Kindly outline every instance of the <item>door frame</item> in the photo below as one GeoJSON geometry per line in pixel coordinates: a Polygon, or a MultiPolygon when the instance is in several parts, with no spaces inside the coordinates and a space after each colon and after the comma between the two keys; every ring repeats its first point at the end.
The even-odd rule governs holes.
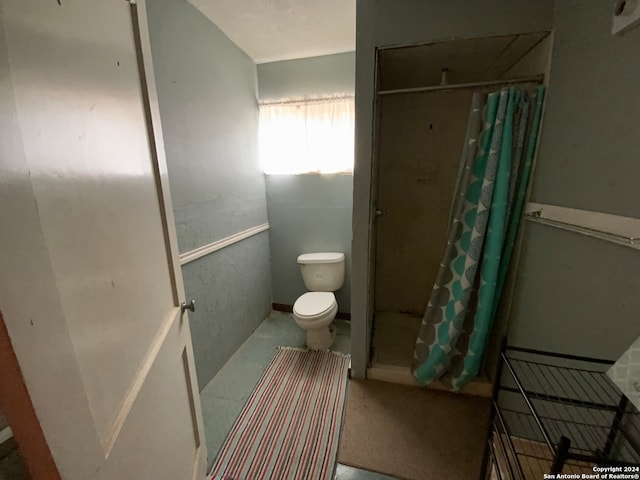
{"type": "MultiPolygon", "coordinates": [[[[128,0],[131,9],[133,32],[138,64],[149,142],[155,176],[165,240],[168,247],[167,256],[175,306],[180,308],[181,302],[186,299],[179,255],[179,246],[172,202],[157,90],[153,65],[146,4],[146,0],[128,0]]],[[[193,426],[196,439],[196,453],[194,457],[192,471],[192,480],[196,480],[203,468],[206,476],[207,450],[201,404],[195,367],[195,362],[188,315],[187,311],[182,311],[174,321],[180,321],[186,349],[183,354],[183,361],[189,394],[189,399],[192,418],[196,420],[193,426]]],[[[156,356],[160,349],[161,343],[155,351],[156,356]]],[[[153,360],[148,363],[153,364],[153,360]]]]}
{"type": "Polygon", "coordinates": [[[0,407],[5,415],[22,458],[32,480],[62,480],[37,417],[28,391],[1,311],[0,312],[0,407]]]}
{"type": "Polygon", "coordinates": [[[378,72],[378,48],[374,47],[365,53],[356,55],[356,87],[355,106],[357,114],[355,121],[355,152],[353,180],[352,237],[351,326],[351,378],[366,379],[370,358],[372,323],[372,305],[373,299],[371,291],[372,267],[371,260],[376,258],[370,254],[374,248],[372,244],[372,227],[374,220],[373,202],[375,197],[372,193],[373,184],[373,155],[376,113],[378,72]],[[362,89],[358,91],[360,70],[375,72],[373,81],[364,83],[362,89]],[[371,137],[363,141],[358,133],[359,129],[371,131],[371,137]],[[373,114],[363,122],[369,111],[373,114]]]}
{"type": "Polygon", "coordinates": [[[369,234],[368,264],[367,307],[367,350],[366,365],[367,369],[371,367],[373,356],[373,330],[375,326],[375,300],[376,278],[377,232],[378,189],[379,181],[380,134],[381,118],[379,114],[382,98],[378,93],[380,85],[380,71],[379,52],[385,48],[375,48],[374,100],[373,105],[371,173],[370,197],[369,234]]]}

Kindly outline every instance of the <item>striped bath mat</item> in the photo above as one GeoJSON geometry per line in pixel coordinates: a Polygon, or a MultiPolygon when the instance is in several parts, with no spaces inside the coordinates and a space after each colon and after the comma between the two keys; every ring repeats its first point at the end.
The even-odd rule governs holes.
{"type": "Polygon", "coordinates": [[[338,444],[345,402],[349,356],[327,351],[310,351],[280,347],[253,392],[228,435],[215,463],[211,475],[211,480],[246,480],[269,479],[276,480],[311,479],[332,479],[335,468],[338,444]]]}

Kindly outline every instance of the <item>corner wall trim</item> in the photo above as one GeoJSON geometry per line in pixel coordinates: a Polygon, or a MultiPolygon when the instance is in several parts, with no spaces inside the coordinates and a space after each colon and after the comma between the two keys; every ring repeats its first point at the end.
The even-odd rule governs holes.
{"type": "Polygon", "coordinates": [[[524,216],[526,220],[596,238],[640,251],[640,219],[604,213],[545,204],[540,204],[531,202],[527,204],[524,216]]]}
{"type": "Polygon", "coordinates": [[[195,249],[184,253],[179,256],[181,266],[233,244],[269,229],[269,224],[265,223],[248,229],[195,249]]]}

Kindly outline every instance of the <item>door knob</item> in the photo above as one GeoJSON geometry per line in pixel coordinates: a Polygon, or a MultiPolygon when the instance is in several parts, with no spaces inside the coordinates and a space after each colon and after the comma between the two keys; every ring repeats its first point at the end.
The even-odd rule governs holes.
{"type": "Polygon", "coordinates": [[[192,299],[188,304],[184,301],[183,301],[180,306],[182,314],[183,313],[187,310],[189,310],[193,312],[195,312],[195,300],[192,299]]]}
{"type": "Polygon", "coordinates": [[[375,212],[375,216],[378,217],[385,215],[386,212],[382,210],[376,210],[375,212]]]}

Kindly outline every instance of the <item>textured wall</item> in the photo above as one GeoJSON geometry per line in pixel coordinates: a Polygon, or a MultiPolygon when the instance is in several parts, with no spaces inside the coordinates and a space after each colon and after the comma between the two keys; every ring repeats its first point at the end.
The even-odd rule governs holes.
{"type": "MultiPolygon", "coordinates": [[[[638,192],[640,138],[635,127],[640,121],[640,69],[636,67],[640,52],[640,29],[635,29],[620,37],[611,36],[611,3],[597,0],[557,1],[554,17],[555,37],[550,82],[533,190],[533,201],[640,218],[638,192]]],[[[640,334],[640,300],[638,296],[640,258],[636,251],[572,233],[538,225],[527,225],[511,321],[510,338],[518,345],[614,359],[640,334]]]]}
{"type": "Polygon", "coordinates": [[[553,0],[533,2],[528,0],[515,0],[507,2],[496,0],[469,1],[459,0],[443,2],[435,0],[406,0],[401,3],[393,0],[357,0],[356,57],[356,163],[354,175],[354,192],[352,282],[352,366],[354,377],[363,377],[367,360],[371,323],[368,293],[369,229],[373,112],[375,69],[375,47],[430,42],[455,38],[542,31],[551,29],[553,10],[553,0]]]}
{"type": "Polygon", "coordinates": [[[518,292],[513,307],[509,334],[510,342],[516,345],[587,356],[616,359],[640,334],[640,303],[638,274],[640,263],[637,251],[581,235],[542,225],[527,223],[526,236],[518,273],[518,292]]]}
{"type": "MultiPolygon", "coordinates": [[[[256,68],[252,61],[213,24],[185,0],[154,0],[147,3],[154,65],[180,251],[185,252],[267,221],[264,181],[257,159],[257,131],[256,68]]],[[[197,310],[190,317],[199,387],[203,388],[236,349],[269,312],[271,299],[268,234],[263,233],[199,259],[182,267],[187,298],[197,300],[197,310]]]]}
{"type": "Polygon", "coordinates": [[[269,314],[271,306],[270,290],[271,290],[269,251],[269,237],[266,231],[249,238],[187,264],[183,268],[184,283],[188,298],[195,298],[197,303],[196,313],[189,313],[199,385],[201,390],[253,331],[262,320],[269,314]]]}
{"type": "Polygon", "coordinates": [[[350,280],[352,175],[327,175],[309,174],[307,175],[275,175],[267,177],[267,194],[270,230],[272,266],[273,302],[292,305],[299,296],[306,291],[296,259],[302,253],[325,251],[345,252],[346,270],[345,285],[336,294],[340,312],[350,312],[350,280]]]}
{"type": "Polygon", "coordinates": [[[181,252],[185,252],[240,231],[266,222],[265,189],[257,158],[257,81],[255,64],[213,24],[185,0],[154,0],[148,3],[150,31],[154,64],[164,133],[165,146],[170,169],[170,183],[181,252]]]}
{"type": "Polygon", "coordinates": [[[532,201],[555,204],[640,218],[640,202],[632,200],[640,178],[639,141],[636,126],[640,124],[640,68],[636,66],[640,53],[640,27],[622,36],[611,36],[612,3],[595,0],[556,1],[554,20],[555,35],[551,79],[547,102],[532,201]]]}
{"type": "Polygon", "coordinates": [[[324,94],[331,93],[354,93],[355,85],[355,51],[345,53],[260,64],[257,66],[259,87],[259,96],[261,100],[324,94]]]}
{"type": "MultiPolygon", "coordinates": [[[[300,253],[318,251],[340,251],[346,254],[346,272],[345,286],[336,294],[340,312],[350,312],[350,282],[352,191],[352,175],[309,175],[279,175],[267,176],[267,196],[272,258],[273,302],[292,305],[299,296],[306,291],[296,259],[300,253]]],[[[260,99],[267,99],[354,92],[355,52],[270,63],[258,65],[260,99]]]]}

